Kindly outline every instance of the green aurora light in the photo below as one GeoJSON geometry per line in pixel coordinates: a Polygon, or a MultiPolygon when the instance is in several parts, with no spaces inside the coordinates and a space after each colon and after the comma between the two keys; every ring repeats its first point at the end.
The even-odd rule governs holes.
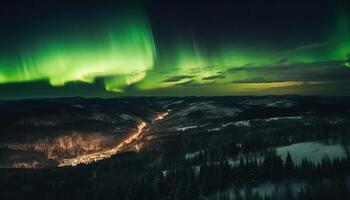
{"type": "MultiPolygon", "coordinates": [[[[93,28],[58,38],[47,36],[40,41],[29,45],[23,45],[16,55],[0,55],[0,84],[46,80],[54,87],[61,87],[70,82],[81,81],[93,84],[97,78],[101,78],[106,91],[123,92],[130,84],[138,91],[153,90],[161,88],[209,85],[217,85],[219,89],[236,91],[247,89],[271,88],[273,83],[260,83],[250,84],[242,82],[232,86],[232,82],[257,78],[260,74],[244,69],[251,68],[266,68],[278,65],[286,67],[300,63],[310,63],[332,61],[343,63],[343,66],[350,67],[349,61],[350,49],[350,31],[349,18],[347,14],[341,13],[338,19],[336,31],[327,41],[316,45],[307,45],[297,48],[283,51],[259,46],[237,46],[228,44],[208,48],[198,42],[193,38],[186,38],[176,39],[175,45],[165,44],[166,48],[157,48],[157,40],[153,36],[151,27],[146,16],[139,14],[117,23],[112,22],[101,25],[97,30],[93,28]],[[172,77],[177,77],[172,80],[166,80],[172,77]]],[[[285,84],[279,83],[275,86],[301,85],[297,80],[286,80],[285,84]]],[[[278,74],[267,77],[274,80],[279,79],[278,74]]]]}
{"type": "Polygon", "coordinates": [[[109,77],[105,79],[106,89],[114,91],[121,91],[123,86],[131,84],[143,78],[138,75],[143,73],[153,67],[156,54],[152,33],[146,18],[139,17],[134,19],[130,19],[123,23],[115,26],[111,25],[107,26],[103,29],[96,32],[97,36],[93,37],[83,33],[64,38],[60,40],[50,39],[43,40],[39,44],[35,44],[35,48],[31,47],[24,47],[19,56],[8,59],[1,59],[0,70],[0,83],[4,83],[33,81],[47,79],[52,86],[63,86],[65,83],[73,81],[82,81],[90,83],[94,82],[96,77],[109,77]]]}

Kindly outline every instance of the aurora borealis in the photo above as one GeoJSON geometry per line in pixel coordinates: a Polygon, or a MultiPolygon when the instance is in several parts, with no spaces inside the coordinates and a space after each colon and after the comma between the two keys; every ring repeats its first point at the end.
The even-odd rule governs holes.
{"type": "MultiPolygon", "coordinates": [[[[281,19],[291,22],[289,30],[275,18],[263,20],[270,12],[270,6],[281,7],[281,5],[267,4],[253,15],[242,19],[235,17],[250,7],[244,4],[219,3],[211,8],[212,4],[196,5],[199,15],[193,14],[191,9],[193,5],[179,2],[172,10],[169,6],[154,0],[150,3],[121,4],[109,3],[91,3],[72,5],[63,3],[24,5],[17,3],[2,5],[2,10],[10,8],[15,11],[20,8],[30,10],[36,13],[28,12],[18,17],[6,15],[0,22],[5,31],[1,32],[0,63],[0,98],[15,98],[39,96],[71,96],[166,95],[222,95],[277,94],[329,94],[348,95],[350,90],[350,25],[349,12],[344,3],[337,3],[320,5],[312,11],[305,9],[315,6],[298,2],[289,4],[298,8],[302,6],[300,19],[288,13],[294,13],[294,7],[289,9],[282,6],[282,12],[288,11],[281,19]],[[221,22],[209,21],[214,17],[223,18],[221,22]],[[179,16],[170,15],[179,11],[179,16]],[[214,10],[208,14],[206,10],[214,10]],[[310,21],[302,21],[311,17],[310,21]]],[[[281,12],[273,11],[276,15],[281,12]]]]}
{"type": "MultiPolygon", "coordinates": [[[[154,65],[155,49],[154,42],[150,28],[144,16],[133,16],[126,19],[113,21],[108,24],[102,25],[97,31],[91,30],[85,32],[69,31],[65,33],[41,39],[33,44],[23,47],[16,56],[6,56],[11,59],[1,62],[0,75],[0,83],[23,82],[42,80],[47,80],[53,86],[64,86],[65,83],[73,81],[80,81],[92,83],[96,77],[104,77],[105,84],[105,88],[112,91],[121,91],[123,86],[131,84],[142,79],[146,70],[150,69],[154,65]]],[[[58,32],[61,30],[53,30],[58,32]]]]}

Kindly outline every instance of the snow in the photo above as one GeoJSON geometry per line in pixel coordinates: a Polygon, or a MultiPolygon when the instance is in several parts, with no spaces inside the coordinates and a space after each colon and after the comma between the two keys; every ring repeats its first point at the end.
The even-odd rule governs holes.
{"type": "Polygon", "coordinates": [[[72,105],[72,107],[80,108],[84,108],[85,107],[79,104],[74,104],[76,105],[72,105]]]}
{"type": "Polygon", "coordinates": [[[280,108],[289,108],[297,104],[294,101],[290,100],[286,100],[268,99],[256,99],[254,100],[247,100],[242,102],[242,104],[248,105],[259,106],[273,107],[280,108]]]}
{"type": "MultiPolygon", "coordinates": [[[[346,158],[346,152],[342,146],[337,144],[330,144],[330,145],[319,142],[313,141],[315,142],[310,142],[298,143],[286,146],[278,147],[276,149],[276,153],[281,156],[282,159],[285,160],[288,152],[290,153],[293,160],[295,164],[300,165],[303,159],[305,158],[312,162],[316,163],[320,163],[326,156],[331,160],[338,158],[346,158]]],[[[263,161],[264,157],[261,153],[257,152],[256,153],[246,154],[241,154],[234,158],[228,160],[228,162],[231,166],[235,166],[239,164],[240,157],[246,158],[253,157],[259,162],[263,161]]]]}
{"type": "Polygon", "coordinates": [[[209,132],[213,132],[220,131],[222,129],[220,128],[211,128],[213,129],[208,129],[209,132]]]}
{"type": "Polygon", "coordinates": [[[225,127],[230,126],[243,127],[251,127],[251,122],[256,122],[261,121],[266,122],[270,122],[282,120],[298,120],[303,119],[303,116],[289,116],[287,117],[276,117],[260,119],[244,120],[240,121],[232,122],[225,123],[220,126],[225,127]]]}
{"type": "Polygon", "coordinates": [[[258,153],[250,153],[249,155],[247,154],[241,154],[235,158],[233,159],[228,159],[228,164],[231,166],[237,166],[239,164],[240,160],[241,157],[246,158],[253,157],[255,158],[257,162],[263,162],[264,158],[263,156],[258,153]]]}
{"type": "Polygon", "coordinates": [[[197,152],[186,153],[185,155],[185,159],[191,159],[197,156],[202,152],[204,151],[195,151],[197,152]]]}
{"type": "Polygon", "coordinates": [[[204,116],[208,118],[228,117],[233,117],[237,116],[240,112],[243,112],[240,109],[236,108],[231,108],[219,106],[215,105],[215,102],[209,101],[208,102],[190,103],[188,107],[184,108],[178,115],[180,117],[184,117],[194,112],[201,111],[199,112],[203,112],[206,114],[204,116]]]}
{"type": "Polygon", "coordinates": [[[251,120],[242,120],[244,121],[231,122],[223,124],[222,123],[222,127],[225,127],[233,125],[233,126],[240,127],[249,127],[251,126],[250,121],[251,120]]]}
{"type": "Polygon", "coordinates": [[[120,118],[124,120],[135,120],[134,117],[131,116],[127,114],[123,114],[119,115],[120,118]]]}
{"type": "Polygon", "coordinates": [[[344,149],[341,145],[335,144],[330,144],[330,145],[318,142],[306,142],[304,143],[298,143],[286,146],[276,148],[276,150],[277,154],[281,156],[283,160],[284,159],[286,158],[288,151],[291,155],[293,160],[296,164],[301,164],[303,158],[306,158],[311,161],[315,163],[320,163],[325,156],[329,157],[331,160],[337,158],[344,158],[346,157],[346,153],[344,149]]]}
{"type": "Polygon", "coordinates": [[[166,107],[169,107],[175,105],[181,104],[185,101],[184,100],[180,100],[178,101],[177,101],[167,104],[166,107]]]}
{"type": "Polygon", "coordinates": [[[273,121],[284,120],[299,120],[304,118],[301,116],[291,116],[289,117],[275,117],[263,119],[260,120],[262,121],[269,122],[273,121]]]}
{"type": "Polygon", "coordinates": [[[267,107],[276,107],[285,108],[289,108],[295,105],[296,104],[292,101],[286,100],[284,101],[279,101],[271,102],[266,104],[267,107]]]}
{"type": "Polygon", "coordinates": [[[198,127],[199,126],[185,126],[187,127],[182,127],[175,129],[178,131],[185,131],[190,129],[194,129],[198,127]]]}

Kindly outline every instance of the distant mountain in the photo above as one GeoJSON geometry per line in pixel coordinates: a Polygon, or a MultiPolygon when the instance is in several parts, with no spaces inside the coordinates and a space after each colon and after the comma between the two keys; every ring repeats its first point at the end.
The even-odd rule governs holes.
{"type": "Polygon", "coordinates": [[[185,97],[181,98],[157,97],[123,98],[104,99],[94,98],[90,99],[78,98],[40,99],[10,101],[0,101],[0,167],[50,167],[59,165],[61,159],[69,159],[110,149],[127,139],[141,121],[149,124],[137,140],[132,141],[136,146],[128,146],[129,150],[149,150],[159,148],[159,139],[165,140],[171,136],[200,134],[204,135],[230,132],[238,129],[272,126],[276,121],[283,122],[293,121],[294,123],[313,124],[316,118],[321,118],[329,123],[338,123],[350,116],[350,98],[344,97],[296,96],[273,96],[247,97],[185,97]],[[151,123],[155,115],[169,110],[169,115],[156,123],[151,123]]]}

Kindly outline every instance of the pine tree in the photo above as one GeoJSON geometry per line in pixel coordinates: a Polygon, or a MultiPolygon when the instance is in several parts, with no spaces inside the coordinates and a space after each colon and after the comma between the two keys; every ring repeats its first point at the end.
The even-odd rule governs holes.
{"type": "Polygon", "coordinates": [[[295,166],[290,153],[288,151],[287,156],[285,160],[284,170],[286,178],[287,177],[293,177],[294,173],[294,168],[295,166]]]}

